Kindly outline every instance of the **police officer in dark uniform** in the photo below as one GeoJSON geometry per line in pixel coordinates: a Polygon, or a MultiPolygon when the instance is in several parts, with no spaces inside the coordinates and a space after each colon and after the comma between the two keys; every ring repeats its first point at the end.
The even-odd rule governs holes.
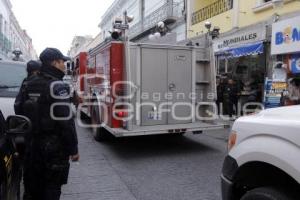
{"type": "Polygon", "coordinates": [[[67,183],[69,168],[69,160],[75,161],[79,160],[77,135],[71,109],[70,93],[70,89],[68,85],[62,82],[64,75],[65,67],[64,62],[68,60],[58,49],[52,48],[47,48],[41,53],[40,58],[42,65],[40,73],[29,78],[24,82],[22,92],[22,102],[18,104],[19,108],[33,123],[33,130],[29,136],[26,136],[26,145],[27,153],[25,159],[25,164],[28,170],[26,175],[28,176],[25,199],[42,200],[59,200],[61,193],[61,186],[67,183]]]}
{"type": "MultiPolygon", "coordinates": [[[[39,61],[32,60],[27,63],[27,69],[26,67],[27,72],[27,76],[23,81],[21,86],[20,91],[24,90],[25,85],[24,83],[32,76],[37,75],[40,71],[42,63],[39,61]]],[[[31,166],[24,165],[24,161],[23,163],[23,172],[24,192],[24,196],[27,197],[29,196],[28,186],[30,183],[29,179],[30,179],[28,172],[29,170],[27,169],[31,166]]],[[[14,108],[15,110],[15,114],[18,115],[24,115],[24,112],[22,111],[22,107],[20,104],[24,101],[23,98],[22,92],[19,92],[19,93],[16,97],[14,108]]],[[[26,151],[26,146],[28,146],[28,143],[27,145],[22,142],[22,143],[17,144],[18,153],[19,153],[22,159],[23,160],[28,154],[26,151]]],[[[26,139],[24,140],[27,142],[30,140],[26,139]]]]}
{"type": "MultiPolygon", "coordinates": [[[[41,67],[41,63],[40,61],[30,60],[27,64],[26,71],[27,69],[27,77],[23,80],[20,91],[22,91],[24,86],[24,82],[32,76],[35,75],[40,72],[41,67]]],[[[19,92],[19,93],[16,98],[15,103],[14,110],[15,108],[15,114],[18,115],[22,115],[22,107],[18,104],[22,103],[22,92],[19,92]]]]}

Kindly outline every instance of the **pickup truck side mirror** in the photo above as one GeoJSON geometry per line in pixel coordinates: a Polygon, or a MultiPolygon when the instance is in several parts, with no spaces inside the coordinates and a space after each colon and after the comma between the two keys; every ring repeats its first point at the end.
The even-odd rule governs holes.
{"type": "Polygon", "coordinates": [[[7,133],[9,136],[13,136],[15,137],[20,136],[24,136],[24,135],[32,130],[32,125],[31,121],[27,117],[18,115],[13,115],[15,116],[9,116],[6,121],[7,127],[7,133]]]}

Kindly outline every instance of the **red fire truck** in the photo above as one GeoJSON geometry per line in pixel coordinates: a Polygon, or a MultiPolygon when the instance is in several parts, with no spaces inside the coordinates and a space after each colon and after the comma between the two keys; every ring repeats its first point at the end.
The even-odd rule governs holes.
{"type": "MultiPolygon", "coordinates": [[[[216,77],[214,57],[213,52],[204,47],[182,46],[162,44],[154,44],[130,43],[127,31],[130,23],[133,19],[124,12],[124,19],[116,18],[113,27],[112,40],[103,42],[88,52],[88,67],[84,61],[87,54],[79,55],[79,86],[78,90],[81,97],[81,102],[78,106],[78,115],[84,114],[91,118],[93,133],[96,140],[102,140],[111,135],[118,137],[157,134],[173,134],[182,135],[187,132],[199,133],[205,130],[223,128],[225,125],[214,123],[217,117],[216,94],[216,77]]],[[[79,125],[83,126],[87,125],[79,119],[79,125]]]]}
{"type": "Polygon", "coordinates": [[[187,132],[199,133],[205,130],[224,128],[223,124],[214,123],[217,116],[214,103],[216,95],[215,68],[212,55],[204,48],[197,47],[155,44],[131,44],[120,41],[110,41],[102,43],[87,53],[80,54],[78,58],[79,67],[77,68],[81,77],[77,78],[80,86],[77,90],[81,97],[81,103],[78,107],[78,115],[84,114],[91,118],[93,133],[96,140],[101,140],[106,139],[110,134],[119,137],[158,134],[176,134],[181,135],[187,132]],[[86,55],[88,58],[88,66],[86,65],[86,55]]]}
{"type": "Polygon", "coordinates": [[[89,68],[88,65],[88,53],[86,52],[80,52],[78,55],[73,58],[73,62],[71,63],[73,70],[73,79],[75,80],[74,89],[75,91],[74,95],[76,100],[75,103],[77,107],[78,105],[79,104],[84,102],[83,96],[84,97],[85,96],[88,90],[87,91],[88,82],[87,84],[88,78],[87,80],[89,74],[94,74],[95,72],[94,68],[89,68]]]}

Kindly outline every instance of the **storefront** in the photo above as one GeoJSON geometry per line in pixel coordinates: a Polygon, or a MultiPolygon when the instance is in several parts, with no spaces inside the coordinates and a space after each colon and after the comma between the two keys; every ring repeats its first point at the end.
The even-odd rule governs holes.
{"type": "Polygon", "coordinates": [[[287,84],[287,92],[282,93],[281,100],[281,105],[291,105],[300,104],[300,16],[296,17],[274,23],[272,27],[272,40],[271,53],[275,60],[274,70],[273,79],[278,79],[275,77],[282,77],[283,81],[287,84]]]}
{"type": "Polygon", "coordinates": [[[213,47],[216,58],[216,66],[219,77],[224,80],[225,84],[227,84],[228,79],[233,79],[238,88],[238,100],[242,106],[248,102],[262,102],[263,98],[263,90],[264,80],[266,76],[267,68],[267,59],[268,45],[266,45],[266,26],[263,24],[257,24],[257,25],[234,31],[236,32],[229,33],[226,36],[214,41],[213,47]]]}

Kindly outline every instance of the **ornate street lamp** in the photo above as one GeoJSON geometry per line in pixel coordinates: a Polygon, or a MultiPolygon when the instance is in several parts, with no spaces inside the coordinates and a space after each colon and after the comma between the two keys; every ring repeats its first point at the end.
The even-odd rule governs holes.
{"type": "Polygon", "coordinates": [[[22,55],[22,51],[18,48],[17,48],[11,53],[15,55],[16,56],[12,59],[15,61],[17,61],[21,60],[20,57],[22,55]]]}

